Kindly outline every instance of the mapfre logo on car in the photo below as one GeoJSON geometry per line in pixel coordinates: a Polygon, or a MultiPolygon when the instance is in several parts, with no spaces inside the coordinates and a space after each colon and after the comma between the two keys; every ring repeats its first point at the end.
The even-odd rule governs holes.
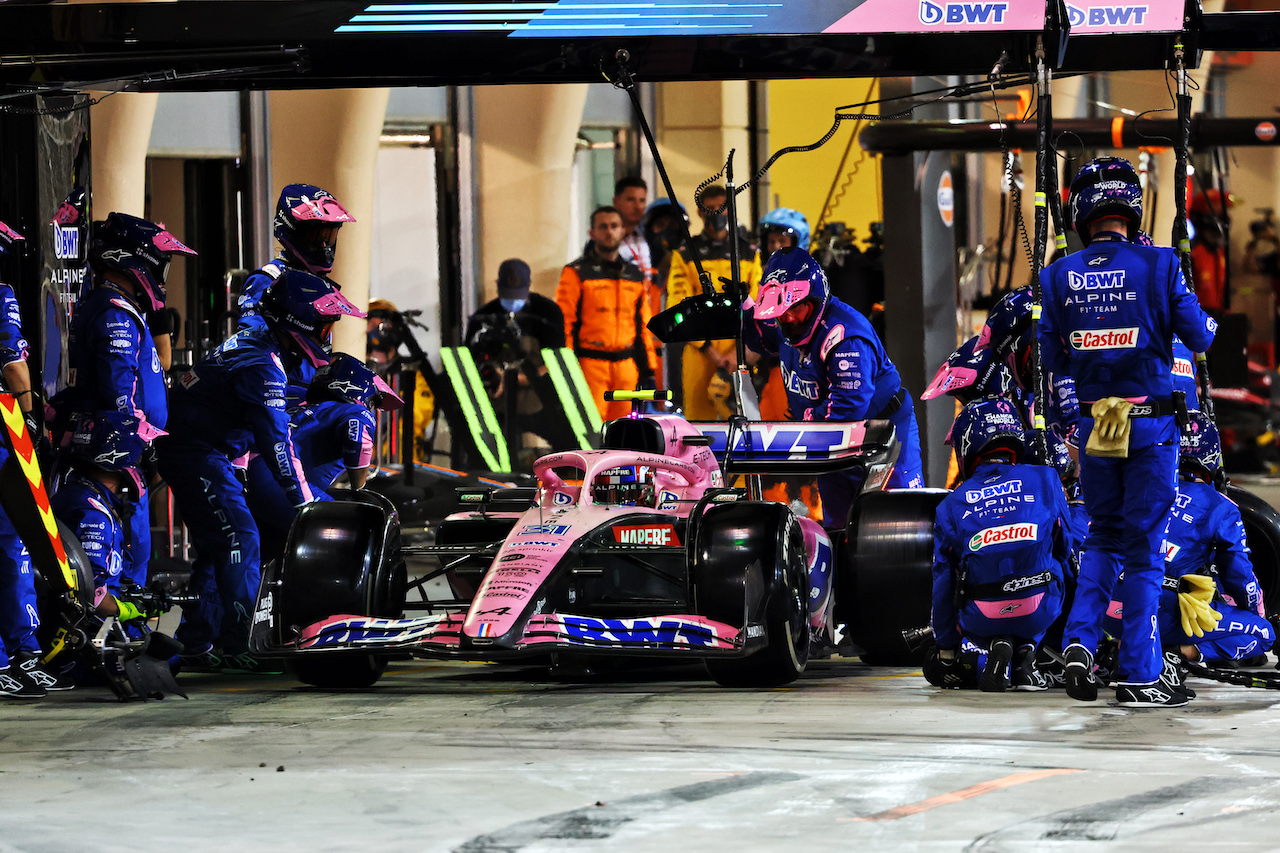
{"type": "Polygon", "coordinates": [[[1038,524],[1033,523],[1015,523],[986,529],[974,535],[969,542],[969,551],[976,551],[991,545],[1023,541],[1037,541],[1038,524]]]}
{"type": "Polygon", "coordinates": [[[1008,10],[1009,2],[935,3],[928,0],[921,0],[919,7],[919,20],[924,24],[932,26],[945,26],[991,24],[1003,24],[1008,10]]]}
{"type": "Polygon", "coordinates": [[[1089,351],[1134,348],[1137,344],[1139,330],[1137,326],[1128,328],[1101,330],[1081,330],[1072,332],[1070,338],[1071,346],[1078,351],[1089,351]]]}
{"type": "Polygon", "coordinates": [[[657,546],[671,546],[678,547],[682,545],[672,525],[640,525],[636,526],[617,526],[613,527],[615,539],[618,543],[657,546]]]}

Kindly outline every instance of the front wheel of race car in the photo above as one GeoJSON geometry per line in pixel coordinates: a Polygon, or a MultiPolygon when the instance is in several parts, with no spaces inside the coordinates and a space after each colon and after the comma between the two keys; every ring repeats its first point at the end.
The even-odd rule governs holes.
{"type": "Polygon", "coordinates": [[[763,627],[767,645],[743,658],[708,658],[705,664],[712,678],[721,686],[763,688],[791,684],[806,669],[809,653],[808,601],[809,585],[801,530],[792,512],[781,504],[744,502],[713,507],[698,521],[691,571],[693,600],[697,614],[728,624],[763,627]]]}
{"type": "MultiPolygon", "coordinates": [[[[293,524],[281,569],[279,614],[285,642],[313,623],[335,614],[395,618],[403,612],[407,570],[400,550],[399,524],[393,508],[379,495],[358,491],[352,500],[308,504],[293,524]]],[[[302,651],[293,660],[297,677],[306,684],[326,688],[362,688],[374,685],[386,669],[385,657],[360,651],[302,651]]]]}

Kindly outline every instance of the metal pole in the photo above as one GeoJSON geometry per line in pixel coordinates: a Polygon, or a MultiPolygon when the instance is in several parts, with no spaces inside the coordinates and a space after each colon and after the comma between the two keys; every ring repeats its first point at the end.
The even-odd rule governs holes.
{"type": "MultiPolygon", "coordinates": [[[[1178,125],[1179,131],[1175,149],[1176,157],[1174,195],[1175,203],[1175,214],[1172,237],[1174,246],[1178,252],[1184,277],[1189,288],[1195,292],[1195,280],[1190,251],[1187,222],[1187,178],[1191,125],[1191,101],[1184,58],[1184,44],[1177,43],[1174,52],[1174,67],[1177,90],[1178,125]]],[[[1201,410],[1213,421],[1215,417],[1205,353],[1195,353],[1197,380],[1201,410]]]]}
{"type": "Polygon", "coordinates": [[[1047,161],[1054,154],[1050,151],[1049,142],[1051,130],[1051,71],[1046,66],[1042,37],[1038,38],[1036,51],[1038,92],[1035,209],[1035,237],[1032,261],[1032,279],[1031,368],[1033,387],[1032,422],[1032,450],[1034,461],[1043,464],[1049,460],[1045,435],[1046,384],[1040,359],[1038,339],[1038,323],[1042,310],[1040,279],[1048,238],[1048,225],[1049,215],[1046,192],[1049,167],[1047,161]]]}

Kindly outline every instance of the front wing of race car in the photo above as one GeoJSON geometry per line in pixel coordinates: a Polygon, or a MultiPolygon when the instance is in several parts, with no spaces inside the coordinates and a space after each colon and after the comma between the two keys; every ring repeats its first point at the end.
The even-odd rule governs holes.
{"type": "MultiPolygon", "coordinates": [[[[405,610],[428,609],[427,613],[396,618],[337,613],[301,625],[283,610],[286,597],[269,592],[280,587],[277,566],[267,568],[251,634],[251,647],[257,654],[302,654],[341,651],[358,651],[471,660],[502,660],[561,652],[622,654],[631,653],[673,657],[740,656],[753,652],[765,633],[762,625],[750,624],[745,610],[740,625],[731,625],[686,612],[662,612],[689,609],[678,596],[648,602],[655,612],[646,614],[642,603],[630,607],[631,613],[606,616],[566,612],[546,606],[545,601],[564,601],[565,582],[613,556],[625,555],[649,564],[684,565],[685,547],[631,545],[624,547],[579,543],[543,581],[541,594],[529,598],[529,613],[504,631],[496,620],[508,616],[507,606],[479,596],[472,602],[409,602],[405,610]]],[[[436,557],[444,568],[456,560],[477,558],[474,550],[451,545],[413,548],[415,555],[436,557]]]]}

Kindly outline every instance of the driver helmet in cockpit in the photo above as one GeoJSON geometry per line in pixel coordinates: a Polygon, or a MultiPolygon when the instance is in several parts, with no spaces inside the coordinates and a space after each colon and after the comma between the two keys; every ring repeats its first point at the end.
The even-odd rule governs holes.
{"type": "Polygon", "coordinates": [[[592,484],[592,497],[595,504],[629,506],[652,505],[653,487],[652,473],[647,466],[623,466],[605,470],[596,476],[592,484]]]}

